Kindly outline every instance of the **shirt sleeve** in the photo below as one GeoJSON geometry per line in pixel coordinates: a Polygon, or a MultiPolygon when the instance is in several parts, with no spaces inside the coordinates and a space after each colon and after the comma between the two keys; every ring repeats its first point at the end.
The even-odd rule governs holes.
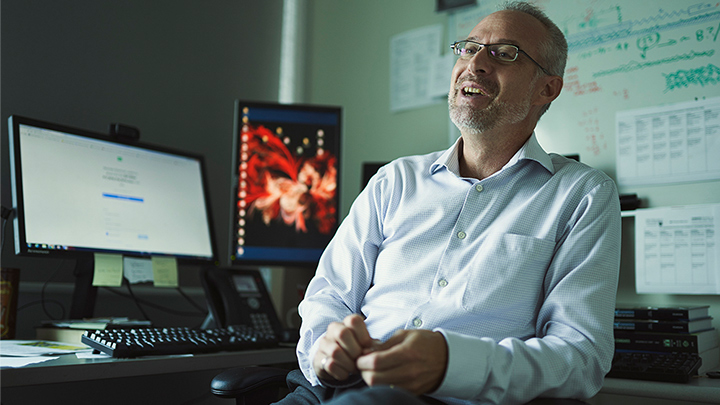
{"type": "MultiPolygon", "coordinates": [[[[379,247],[382,241],[380,192],[382,179],[382,168],[354,202],[347,217],[343,221],[322,255],[315,275],[309,284],[304,299],[299,306],[299,313],[302,319],[297,354],[301,371],[314,386],[323,383],[319,380],[312,366],[312,361],[318,349],[319,341],[330,323],[342,321],[348,315],[359,313],[365,295],[372,284],[375,265],[379,247]]],[[[341,386],[341,381],[328,385],[341,386]]]]}
{"type": "Polygon", "coordinates": [[[619,269],[621,224],[619,201],[615,185],[611,180],[606,180],[587,193],[575,210],[560,241],[556,245],[555,253],[545,276],[543,300],[539,307],[536,325],[536,336],[528,339],[506,338],[498,342],[486,338],[463,335],[437,328],[446,338],[449,356],[446,377],[432,396],[487,401],[506,404],[523,403],[537,397],[588,398],[596,394],[602,386],[604,376],[609,370],[614,352],[613,329],[612,325],[619,269]]]}

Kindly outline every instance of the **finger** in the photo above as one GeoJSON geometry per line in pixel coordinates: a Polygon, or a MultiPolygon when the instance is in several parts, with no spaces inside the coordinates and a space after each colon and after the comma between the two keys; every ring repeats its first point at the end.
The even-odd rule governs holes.
{"type": "Polygon", "coordinates": [[[330,376],[335,379],[342,380],[346,378],[351,373],[356,371],[355,362],[355,357],[350,356],[330,332],[321,338],[318,350],[313,360],[313,367],[319,377],[325,377],[330,376]]]}
{"type": "Polygon", "coordinates": [[[431,392],[437,388],[444,378],[447,362],[447,346],[443,337],[439,332],[421,331],[403,331],[395,335],[383,344],[384,349],[358,358],[356,364],[361,373],[363,379],[368,385],[391,384],[404,388],[416,394],[431,392]]]}
{"type": "MultiPolygon", "coordinates": [[[[330,325],[326,334],[327,337],[336,342],[339,347],[342,348],[353,361],[362,353],[362,347],[356,336],[356,333],[354,329],[347,326],[343,323],[335,322],[330,325]]],[[[327,354],[333,354],[332,352],[327,354]]]]}
{"type": "Polygon", "coordinates": [[[345,323],[334,322],[329,325],[326,333],[321,340],[318,352],[313,360],[313,366],[318,376],[323,377],[329,376],[336,379],[341,380],[347,378],[349,374],[356,372],[355,361],[362,352],[362,348],[356,338],[355,331],[361,331],[365,329],[364,324],[361,317],[355,316],[356,319],[349,318],[347,323],[350,327],[346,326],[345,323]]]}
{"type": "Polygon", "coordinates": [[[347,366],[329,356],[325,356],[323,353],[318,353],[314,361],[314,367],[317,375],[321,378],[332,378],[341,381],[347,379],[351,373],[351,370],[355,367],[348,368],[347,366]]]}
{"type": "Polygon", "coordinates": [[[361,371],[372,371],[379,372],[392,369],[405,364],[408,360],[407,352],[403,350],[403,346],[398,344],[389,346],[390,340],[378,346],[376,350],[368,353],[359,357],[354,365],[361,371]]]}
{"type": "Polygon", "coordinates": [[[343,320],[343,324],[353,332],[357,341],[362,348],[367,348],[372,346],[374,342],[370,335],[366,325],[362,316],[358,314],[353,314],[348,316],[343,320]]]}

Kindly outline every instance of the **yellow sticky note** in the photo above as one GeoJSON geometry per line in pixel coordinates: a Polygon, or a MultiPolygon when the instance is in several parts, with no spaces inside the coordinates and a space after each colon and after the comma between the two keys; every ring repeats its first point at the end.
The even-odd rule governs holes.
{"type": "Polygon", "coordinates": [[[114,254],[110,254],[94,253],[94,272],[92,286],[98,286],[117,287],[122,285],[123,267],[122,255],[114,254]]]}
{"type": "Polygon", "coordinates": [[[176,258],[160,257],[151,257],[154,281],[154,286],[159,287],[178,287],[178,270],[176,258]]]}

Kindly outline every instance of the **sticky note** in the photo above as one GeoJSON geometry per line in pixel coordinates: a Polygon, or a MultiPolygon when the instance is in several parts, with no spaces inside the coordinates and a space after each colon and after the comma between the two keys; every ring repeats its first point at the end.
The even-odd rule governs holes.
{"type": "Polygon", "coordinates": [[[176,258],[160,257],[151,257],[154,281],[154,286],[159,287],[178,287],[178,270],[176,258]]]}
{"type": "Polygon", "coordinates": [[[110,254],[94,253],[94,269],[92,286],[97,286],[118,287],[122,285],[123,267],[122,255],[116,254],[110,254]]]}
{"type": "Polygon", "coordinates": [[[130,284],[133,284],[145,282],[151,282],[154,278],[152,262],[150,259],[143,259],[128,257],[123,257],[123,274],[130,284]]]}

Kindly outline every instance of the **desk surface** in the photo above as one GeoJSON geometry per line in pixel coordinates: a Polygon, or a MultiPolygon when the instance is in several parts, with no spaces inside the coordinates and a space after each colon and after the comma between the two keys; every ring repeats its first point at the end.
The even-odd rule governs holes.
{"type": "Polygon", "coordinates": [[[58,359],[19,368],[4,368],[0,371],[2,388],[109,379],[116,378],[158,375],[244,366],[289,363],[296,362],[295,347],[281,347],[277,348],[247,351],[213,353],[188,356],[162,356],[127,359],[104,358],[98,359],[79,359],[74,355],[62,355],[58,359]]]}
{"type": "MultiPolygon", "coordinates": [[[[211,370],[242,366],[296,363],[295,350],[292,346],[279,348],[248,351],[215,353],[190,356],[162,356],[131,359],[115,359],[111,358],[93,359],[79,359],[74,355],[65,355],[56,360],[35,364],[20,368],[5,368],[0,371],[3,389],[14,387],[18,388],[58,383],[67,383],[91,381],[128,377],[156,376],[177,373],[211,370]]],[[[717,403],[720,396],[720,379],[695,378],[686,384],[681,384],[607,378],[599,394],[612,394],[632,397],[659,398],[711,403],[717,403]]]]}
{"type": "Polygon", "coordinates": [[[689,383],[672,383],[624,379],[610,378],[606,378],[600,393],[637,397],[664,399],[693,402],[716,403],[720,402],[720,379],[712,379],[704,377],[693,378],[689,383]]]}

